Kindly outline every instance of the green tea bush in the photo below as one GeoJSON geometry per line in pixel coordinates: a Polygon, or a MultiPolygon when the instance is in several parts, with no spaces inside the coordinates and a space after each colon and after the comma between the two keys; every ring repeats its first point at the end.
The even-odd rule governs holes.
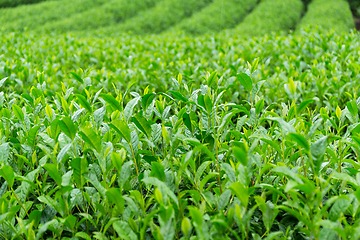
{"type": "Polygon", "coordinates": [[[243,19],[256,4],[258,0],[215,0],[206,7],[202,9],[189,18],[184,20],[179,24],[174,27],[174,29],[187,32],[186,33],[194,34],[194,35],[207,33],[210,32],[218,32],[224,29],[232,28],[242,21],[243,19]]]}
{"type": "Polygon", "coordinates": [[[136,15],[141,11],[153,7],[157,3],[163,0],[130,0],[132,1],[124,0],[112,0],[108,2],[99,7],[93,8],[86,11],[73,15],[68,18],[54,22],[49,22],[37,30],[55,31],[59,32],[78,31],[85,31],[89,29],[94,29],[105,26],[112,25],[116,24],[132,17],[136,15]]]}
{"type": "Polygon", "coordinates": [[[67,18],[72,15],[77,14],[84,11],[92,8],[101,6],[104,3],[108,1],[104,0],[62,0],[60,1],[48,1],[42,2],[38,4],[21,6],[14,8],[8,8],[0,9],[0,29],[5,31],[20,30],[29,29],[42,28],[44,24],[67,18]]]}
{"type": "Polygon", "coordinates": [[[306,28],[317,25],[324,30],[327,31],[333,30],[337,32],[348,31],[355,27],[354,22],[351,10],[347,1],[343,0],[313,0],[308,6],[308,10],[297,27],[298,32],[301,28],[306,28]]]}
{"type": "Polygon", "coordinates": [[[211,2],[211,0],[164,0],[153,8],[145,11],[130,19],[123,24],[105,30],[109,32],[117,31],[126,32],[130,31],[136,34],[155,33],[159,33],[165,30],[184,19],[189,17],[193,14],[201,9],[211,2]]]}
{"type": "Polygon", "coordinates": [[[259,36],[273,32],[277,32],[286,31],[295,27],[299,20],[304,10],[304,6],[301,0],[262,0],[257,6],[250,14],[245,17],[244,21],[235,28],[233,33],[243,36],[259,36]]]}
{"type": "Polygon", "coordinates": [[[38,3],[47,0],[0,0],[0,8],[4,8],[15,7],[20,5],[31,4],[38,3]]]}
{"type": "Polygon", "coordinates": [[[12,32],[0,36],[0,239],[85,239],[170,240],[203,239],[270,240],[307,239],[322,240],[345,239],[356,240],[360,238],[360,96],[360,42],[358,33],[310,33],[294,35],[245,39],[236,35],[203,36],[194,38],[186,36],[146,36],[86,37],[74,34],[39,34],[12,32]]]}

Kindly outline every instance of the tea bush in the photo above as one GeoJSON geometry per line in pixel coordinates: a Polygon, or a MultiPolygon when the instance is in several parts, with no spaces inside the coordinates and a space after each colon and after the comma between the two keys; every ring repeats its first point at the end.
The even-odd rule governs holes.
{"type": "Polygon", "coordinates": [[[249,11],[253,9],[257,3],[257,0],[246,0],[242,1],[236,0],[215,0],[206,7],[202,9],[189,18],[184,20],[180,24],[176,25],[174,29],[195,35],[207,33],[212,32],[218,32],[224,29],[231,28],[235,27],[238,23],[240,23],[249,12],[249,11]]]}
{"type": "Polygon", "coordinates": [[[54,22],[49,22],[44,25],[39,27],[36,31],[54,31],[59,32],[80,31],[84,31],[106,26],[111,25],[117,24],[126,20],[136,15],[143,10],[153,7],[157,3],[163,0],[134,0],[130,1],[126,0],[112,0],[105,3],[100,7],[92,8],[86,11],[76,14],[70,16],[61,20],[54,22]]]}
{"type": "Polygon", "coordinates": [[[131,19],[130,19],[123,24],[105,29],[104,32],[119,32],[117,31],[126,32],[130,31],[136,34],[155,33],[159,33],[165,30],[179,22],[184,19],[189,17],[193,14],[201,9],[211,2],[211,0],[184,0],[180,1],[176,0],[163,0],[152,9],[145,11],[131,19]]]}
{"type": "MultiPolygon", "coordinates": [[[[293,0],[282,1],[278,0],[265,0],[261,1],[253,0],[184,0],[180,1],[170,0],[136,0],[132,1],[116,0],[107,1],[103,0],[47,0],[36,4],[19,6],[14,8],[0,8],[0,30],[4,32],[33,30],[39,33],[58,32],[56,33],[77,32],[82,35],[92,35],[102,33],[115,36],[122,33],[147,34],[156,34],[160,33],[200,35],[199,34],[220,32],[227,29],[237,28],[231,33],[243,36],[260,36],[274,32],[280,33],[286,33],[293,29],[309,28],[313,25],[319,25],[327,29],[334,28],[336,32],[347,31],[354,27],[354,21],[348,4],[345,0],[329,1],[314,0],[309,6],[309,11],[304,7],[309,1],[293,0]],[[301,24],[297,26],[304,12],[306,14],[301,24]]],[[[357,10],[353,8],[354,15],[357,10]]]]}
{"type": "Polygon", "coordinates": [[[0,8],[4,8],[15,7],[20,5],[29,4],[38,3],[43,1],[47,1],[45,0],[0,0],[0,8]]]}
{"type": "Polygon", "coordinates": [[[235,29],[233,33],[243,36],[260,36],[274,32],[287,32],[291,29],[294,29],[300,18],[304,10],[304,6],[301,0],[289,0],[285,1],[281,0],[262,0],[250,14],[246,16],[243,22],[238,25],[235,29]]]}
{"type": "Polygon", "coordinates": [[[24,29],[28,29],[32,30],[38,28],[42,28],[44,24],[64,19],[72,15],[88,10],[88,9],[100,6],[107,1],[103,0],[60,0],[58,1],[47,1],[36,4],[29,6],[25,5],[14,8],[8,8],[0,9],[0,29],[3,31],[23,31],[24,29]]]}
{"type": "Polygon", "coordinates": [[[337,32],[341,32],[345,31],[347,32],[355,26],[351,10],[348,2],[344,0],[314,0],[309,4],[307,12],[297,27],[298,31],[299,29],[314,26],[318,26],[323,29],[328,31],[333,30],[337,32]]]}
{"type": "Polygon", "coordinates": [[[0,238],[9,239],[268,239],[359,239],[360,227],[360,167],[359,163],[360,143],[359,109],[360,47],[357,33],[304,33],[292,36],[269,36],[247,39],[231,35],[191,38],[184,36],[147,36],[85,37],[81,35],[38,34],[14,32],[2,35],[0,39],[0,184],[0,238]]]}

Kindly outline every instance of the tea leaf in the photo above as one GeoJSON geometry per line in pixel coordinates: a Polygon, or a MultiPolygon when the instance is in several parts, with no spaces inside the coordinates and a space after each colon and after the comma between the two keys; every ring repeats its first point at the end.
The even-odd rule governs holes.
{"type": "Polygon", "coordinates": [[[189,100],[187,99],[180,93],[176,91],[169,91],[175,98],[176,99],[180,100],[181,101],[186,102],[189,100]]]}
{"type": "Polygon", "coordinates": [[[222,193],[223,194],[219,197],[218,204],[218,210],[220,211],[224,209],[230,202],[229,202],[231,195],[231,191],[229,190],[227,190],[222,193]]]}
{"type": "Polygon", "coordinates": [[[247,166],[247,153],[242,149],[238,147],[235,147],[231,150],[233,150],[233,153],[235,157],[243,166],[247,166]]]}
{"type": "Polygon", "coordinates": [[[78,188],[80,188],[80,189],[84,186],[85,182],[83,176],[88,170],[87,171],[88,164],[87,160],[84,158],[76,158],[71,161],[71,166],[73,170],[73,175],[78,188]]]}
{"type": "Polygon", "coordinates": [[[152,167],[150,175],[151,177],[155,177],[159,179],[159,180],[164,182],[166,178],[164,169],[163,165],[160,165],[162,164],[156,162],[152,162],[151,165],[152,167]]]}
{"type": "Polygon", "coordinates": [[[67,136],[72,140],[74,140],[77,130],[77,128],[73,121],[68,117],[63,117],[62,120],[59,121],[59,126],[62,132],[64,132],[66,136],[67,136]]]}
{"type": "Polygon", "coordinates": [[[339,120],[340,119],[342,111],[341,110],[338,105],[336,108],[336,116],[339,120]]]}
{"type": "Polygon", "coordinates": [[[147,120],[143,116],[138,113],[138,114],[134,115],[136,116],[131,118],[131,119],[134,124],[149,138],[150,138],[151,134],[151,127],[147,120]]]}
{"type": "Polygon", "coordinates": [[[0,163],[5,164],[7,163],[9,157],[10,151],[10,147],[9,143],[2,143],[0,146],[0,163]]]}
{"type": "Polygon", "coordinates": [[[74,78],[74,79],[83,84],[84,82],[82,78],[77,74],[74,72],[70,72],[70,73],[74,78]]]}
{"type": "Polygon", "coordinates": [[[0,170],[0,174],[5,180],[8,184],[10,188],[12,188],[14,183],[15,176],[13,170],[10,166],[6,165],[4,165],[0,170]]]}
{"type": "Polygon", "coordinates": [[[12,107],[13,111],[15,115],[20,121],[24,122],[24,115],[21,108],[15,104],[13,104],[12,107]]]}
{"type": "Polygon", "coordinates": [[[39,126],[36,126],[32,128],[31,129],[28,134],[27,139],[30,146],[34,146],[35,145],[35,141],[39,130],[41,127],[41,125],[37,125],[39,126]]]}
{"type": "Polygon", "coordinates": [[[217,76],[217,72],[215,71],[211,73],[207,80],[207,84],[209,87],[213,87],[211,86],[216,82],[217,76]]]}
{"type": "Polygon", "coordinates": [[[62,180],[57,168],[55,164],[47,163],[42,167],[46,169],[49,174],[54,180],[58,186],[62,186],[61,185],[62,180]]]}
{"type": "Polygon", "coordinates": [[[101,140],[95,132],[90,128],[83,128],[79,133],[82,137],[85,142],[87,143],[94,149],[99,153],[100,153],[102,148],[102,144],[101,140]]]}
{"type": "Polygon", "coordinates": [[[130,130],[128,126],[125,121],[119,120],[114,120],[108,125],[111,127],[118,133],[119,133],[121,137],[122,137],[129,143],[131,143],[131,134],[130,130]]]}
{"type": "Polygon", "coordinates": [[[307,151],[311,150],[310,149],[310,147],[308,143],[304,137],[302,135],[294,133],[289,133],[289,135],[293,141],[295,141],[299,146],[303,148],[307,151]]]}
{"type": "Polygon", "coordinates": [[[100,97],[109,104],[111,105],[114,110],[117,110],[121,111],[122,109],[119,103],[112,95],[106,94],[100,94],[100,97]]]}
{"type": "Polygon", "coordinates": [[[92,113],[92,109],[86,98],[82,95],[81,94],[77,94],[75,95],[81,106],[82,105],[88,112],[92,113]]]}
{"type": "Polygon", "coordinates": [[[2,87],[5,82],[8,78],[9,77],[6,77],[1,80],[0,81],[0,87],[2,87]]]}
{"type": "Polygon", "coordinates": [[[153,101],[155,97],[155,94],[153,93],[149,93],[143,96],[141,102],[142,100],[141,104],[142,102],[142,107],[145,111],[153,101]]]}
{"type": "Polygon", "coordinates": [[[240,182],[234,182],[236,183],[232,183],[229,188],[230,188],[232,191],[240,201],[242,203],[243,207],[247,208],[249,200],[249,196],[248,191],[240,182]]]}
{"type": "Polygon", "coordinates": [[[191,224],[190,219],[186,217],[184,217],[181,224],[181,228],[183,233],[185,237],[188,237],[190,235],[192,227],[191,224]]]}
{"type": "Polygon", "coordinates": [[[133,112],[133,110],[135,106],[138,102],[140,99],[140,97],[136,98],[135,98],[128,102],[128,103],[124,109],[124,115],[126,122],[128,122],[133,112]]]}
{"type": "Polygon", "coordinates": [[[295,97],[296,87],[296,86],[293,80],[291,79],[293,78],[289,78],[289,89],[293,97],[294,95],[295,97]]]}
{"type": "Polygon", "coordinates": [[[253,84],[251,78],[245,73],[239,73],[241,74],[237,74],[237,78],[247,91],[250,92],[252,90],[253,86],[253,84]]]}
{"type": "Polygon", "coordinates": [[[334,221],[338,220],[341,216],[347,209],[350,205],[351,202],[347,199],[338,199],[334,204],[330,210],[329,215],[329,219],[333,221],[334,221]]]}

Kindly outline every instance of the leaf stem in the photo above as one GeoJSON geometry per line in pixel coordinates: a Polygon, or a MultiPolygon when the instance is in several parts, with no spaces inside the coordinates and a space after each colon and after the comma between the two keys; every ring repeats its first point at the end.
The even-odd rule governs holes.
{"type": "Polygon", "coordinates": [[[141,184],[139,180],[139,168],[138,168],[136,159],[133,148],[131,143],[129,143],[129,145],[131,149],[132,154],[134,161],[137,174],[137,178],[139,182],[139,184],[141,195],[143,195],[141,184]]]}
{"type": "Polygon", "coordinates": [[[25,212],[25,213],[29,219],[29,215],[25,207],[19,199],[16,194],[13,188],[11,186],[10,188],[14,195],[17,200],[25,212]]]}
{"type": "Polygon", "coordinates": [[[305,169],[304,159],[301,149],[301,147],[299,147],[299,151],[301,158],[303,169],[305,178],[307,178],[306,167],[305,169]]]}

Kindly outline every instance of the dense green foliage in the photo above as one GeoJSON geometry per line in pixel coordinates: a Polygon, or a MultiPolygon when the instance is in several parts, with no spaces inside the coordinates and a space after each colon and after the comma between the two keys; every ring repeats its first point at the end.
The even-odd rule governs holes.
{"type": "Polygon", "coordinates": [[[61,0],[57,1],[46,1],[38,4],[34,4],[29,6],[25,5],[14,8],[8,8],[0,9],[0,30],[7,31],[30,29],[31,30],[38,28],[41,28],[44,24],[67,18],[72,15],[80,13],[94,7],[98,7],[102,4],[108,1],[105,0],[61,0]]]}
{"type": "Polygon", "coordinates": [[[0,0],[0,8],[4,8],[15,7],[20,5],[29,4],[38,3],[43,1],[47,1],[45,0],[0,0]]]}
{"type": "Polygon", "coordinates": [[[60,0],[0,10],[0,28],[3,34],[0,38],[0,239],[124,239],[128,240],[213,239],[269,240],[306,239],[360,239],[360,61],[359,35],[349,30],[354,27],[349,4],[343,0],[282,0],[60,0]],[[299,34],[284,36],[269,33],[285,33],[296,27],[299,34]],[[220,32],[222,33],[189,38],[189,35],[220,32]]]}
{"type": "Polygon", "coordinates": [[[67,32],[72,31],[83,31],[87,30],[96,29],[100,27],[117,24],[126,20],[136,15],[143,10],[153,7],[158,2],[163,0],[130,0],[132,1],[124,0],[111,0],[99,7],[89,9],[89,10],[76,14],[72,15],[68,18],[59,21],[53,22],[49,22],[43,26],[41,26],[36,30],[41,31],[45,30],[48,31],[67,32]]]}
{"type": "Polygon", "coordinates": [[[136,34],[153,33],[159,33],[167,29],[182,20],[189,17],[194,13],[198,11],[204,7],[212,1],[210,0],[184,0],[180,1],[176,0],[163,0],[152,9],[147,10],[138,15],[122,24],[118,26],[111,27],[104,29],[104,32],[126,32],[130,31],[136,34]]]}
{"type": "Polygon", "coordinates": [[[351,10],[347,1],[343,0],[313,0],[308,6],[308,10],[297,27],[297,29],[306,28],[310,26],[318,26],[323,29],[329,31],[333,29],[334,31],[339,32],[348,31],[354,27],[354,22],[351,10]]]}
{"type": "Polygon", "coordinates": [[[308,33],[302,35],[255,38],[248,40],[228,35],[212,38],[164,37],[152,36],[148,37],[84,38],[68,35],[36,35],[9,33],[0,38],[0,165],[0,239],[132,239],[262,239],[359,239],[360,227],[360,166],[359,162],[360,144],[359,105],[360,48],[359,37],[356,33],[336,34],[308,33]]]}
{"type": "Polygon", "coordinates": [[[234,34],[238,34],[242,36],[260,36],[274,32],[286,32],[294,28],[300,19],[301,15],[304,10],[304,6],[301,0],[262,0],[250,14],[245,17],[244,21],[237,26],[234,31],[234,34]]]}
{"type": "Polygon", "coordinates": [[[242,21],[245,16],[253,9],[257,2],[257,0],[214,0],[211,4],[196,13],[191,17],[183,21],[174,28],[174,30],[183,31],[194,35],[207,33],[212,32],[219,32],[224,29],[231,28],[235,27],[238,23],[242,21]]]}

